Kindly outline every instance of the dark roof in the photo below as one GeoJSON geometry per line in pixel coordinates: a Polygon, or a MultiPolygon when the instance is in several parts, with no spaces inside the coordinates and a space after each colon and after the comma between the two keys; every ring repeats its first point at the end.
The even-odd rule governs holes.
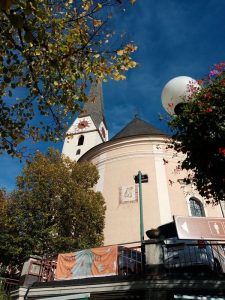
{"type": "Polygon", "coordinates": [[[145,135],[149,135],[156,136],[154,135],[166,136],[166,134],[160,130],[156,128],[152,125],[144,121],[137,117],[136,116],[133,120],[111,139],[112,140],[128,137],[135,136],[145,135]]]}
{"type": "Polygon", "coordinates": [[[104,111],[103,96],[102,87],[102,83],[101,81],[97,82],[95,80],[92,84],[88,97],[88,101],[84,104],[83,112],[81,113],[79,117],[90,116],[92,119],[96,127],[99,128],[100,123],[103,121],[105,122],[104,111]]]}

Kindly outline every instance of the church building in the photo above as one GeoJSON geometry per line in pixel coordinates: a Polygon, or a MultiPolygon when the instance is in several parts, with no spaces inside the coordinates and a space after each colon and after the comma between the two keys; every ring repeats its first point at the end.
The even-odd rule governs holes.
{"type": "Polygon", "coordinates": [[[139,187],[134,178],[140,172],[148,176],[148,182],[142,184],[143,221],[144,231],[154,228],[172,221],[174,216],[192,216],[223,217],[222,209],[219,205],[215,206],[206,203],[191,184],[184,183],[184,179],[188,174],[184,171],[178,169],[178,162],[183,158],[181,154],[176,153],[169,146],[169,136],[149,123],[136,116],[119,132],[109,140],[108,130],[104,114],[102,83],[93,83],[89,95],[89,101],[85,103],[83,111],[75,120],[67,132],[70,136],[65,140],[62,152],[73,160],[80,162],[87,160],[93,163],[97,167],[100,177],[95,189],[103,194],[106,204],[106,211],[104,235],[104,245],[132,243],[140,241],[140,216],[139,187]]]}

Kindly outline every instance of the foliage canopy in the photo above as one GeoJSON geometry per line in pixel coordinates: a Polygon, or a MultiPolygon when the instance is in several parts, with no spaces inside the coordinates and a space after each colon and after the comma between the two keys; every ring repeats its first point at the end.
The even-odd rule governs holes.
{"type": "Polygon", "coordinates": [[[110,78],[117,80],[126,79],[124,74],[129,68],[135,68],[136,64],[129,55],[137,49],[131,42],[126,44],[118,41],[114,32],[110,29],[109,25],[112,18],[127,2],[132,4],[136,1],[128,0],[121,1],[115,0],[16,0],[2,0],[0,4],[0,33],[1,37],[0,50],[0,152],[4,151],[13,156],[21,157],[22,149],[20,145],[24,140],[29,138],[34,141],[55,141],[62,137],[66,127],[68,119],[76,113],[81,111],[83,102],[87,101],[86,91],[89,84],[94,80],[103,80],[110,78]]]}
{"type": "Polygon", "coordinates": [[[17,189],[6,199],[6,195],[2,194],[6,201],[0,201],[0,205],[5,207],[0,213],[5,216],[0,222],[4,219],[3,229],[0,233],[0,239],[2,242],[0,246],[0,255],[2,262],[6,265],[12,264],[20,266],[29,254],[46,255],[53,255],[59,252],[68,252],[76,249],[87,248],[101,245],[103,237],[105,206],[103,196],[98,192],[94,192],[93,187],[96,184],[99,177],[96,167],[89,162],[77,163],[72,161],[67,158],[63,158],[59,152],[49,149],[45,156],[39,152],[27,163],[23,170],[21,175],[17,179],[17,189]]]}
{"type": "Polygon", "coordinates": [[[181,168],[192,171],[190,176],[186,178],[187,182],[192,181],[196,186],[200,194],[211,202],[216,203],[221,200],[225,200],[225,62],[214,66],[207,77],[199,81],[200,89],[194,89],[188,101],[183,104],[181,113],[172,119],[169,124],[174,132],[173,138],[174,146],[177,151],[185,154],[186,158],[181,163],[181,168]]]}

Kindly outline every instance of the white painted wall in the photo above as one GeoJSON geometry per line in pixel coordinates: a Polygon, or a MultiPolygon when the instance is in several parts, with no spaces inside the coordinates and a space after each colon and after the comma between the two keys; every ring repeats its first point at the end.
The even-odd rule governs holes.
{"type": "Polygon", "coordinates": [[[63,154],[73,160],[78,160],[82,155],[95,146],[103,142],[108,140],[108,132],[106,128],[105,127],[103,121],[100,125],[100,130],[95,126],[90,116],[85,117],[77,118],[73,123],[67,132],[67,135],[71,135],[65,139],[62,151],[63,154]],[[88,127],[81,129],[77,128],[80,121],[87,121],[88,125],[88,127]],[[78,145],[78,142],[81,135],[85,136],[84,137],[84,141],[83,145],[78,145]],[[104,128],[106,136],[105,140],[101,136],[101,131],[100,131],[102,127],[104,128]],[[76,154],[78,149],[80,149],[80,154],[76,154]]]}

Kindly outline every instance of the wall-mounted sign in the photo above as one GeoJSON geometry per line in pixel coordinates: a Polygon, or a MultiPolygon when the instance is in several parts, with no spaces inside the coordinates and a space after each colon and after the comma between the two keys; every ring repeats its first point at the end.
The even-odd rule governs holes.
{"type": "Polygon", "coordinates": [[[179,216],[175,216],[174,219],[177,231],[178,237],[181,239],[194,239],[215,240],[225,240],[225,218],[219,218],[197,217],[191,217],[179,216]]]}

